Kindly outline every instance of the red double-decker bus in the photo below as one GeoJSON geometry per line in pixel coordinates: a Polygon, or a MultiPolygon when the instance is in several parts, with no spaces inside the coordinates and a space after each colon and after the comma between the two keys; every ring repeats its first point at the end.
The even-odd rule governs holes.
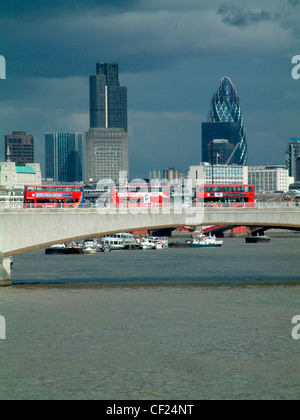
{"type": "Polygon", "coordinates": [[[24,207],[41,208],[49,208],[70,207],[74,208],[79,206],[83,206],[84,202],[84,189],[82,185],[26,185],[24,191],[24,207]]]}
{"type": "Polygon", "coordinates": [[[255,198],[254,185],[233,184],[235,185],[212,185],[206,184],[204,185],[197,185],[196,190],[196,195],[195,200],[196,206],[202,205],[201,202],[206,207],[210,206],[235,207],[241,206],[246,207],[254,207],[255,198]]]}
{"type": "Polygon", "coordinates": [[[169,186],[146,186],[113,186],[111,192],[111,205],[118,207],[166,207],[170,206],[170,201],[169,186]]]}

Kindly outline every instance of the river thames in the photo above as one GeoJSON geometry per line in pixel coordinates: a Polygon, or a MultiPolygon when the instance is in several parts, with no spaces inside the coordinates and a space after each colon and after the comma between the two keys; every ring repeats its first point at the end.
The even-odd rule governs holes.
{"type": "Polygon", "coordinates": [[[262,244],[246,244],[244,238],[225,238],[221,248],[212,248],[116,251],[91,255],[45,255],[44,250],[27,253],[15,257],[12,275],[13,286],[0,289],[0,314],[6,319],[6,340],[0,340],[0,399],[60,399],[141,400],[264,399],[300,399],[300,341],[292,338],[292,318],[300,313],[300,238],[291,236],[287,238],[272,238],[271,242],[262,244]]]}

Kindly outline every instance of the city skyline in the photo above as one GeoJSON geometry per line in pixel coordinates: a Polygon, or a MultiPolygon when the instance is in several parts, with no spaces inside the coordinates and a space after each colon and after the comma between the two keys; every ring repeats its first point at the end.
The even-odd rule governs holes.
{"type": "MultiPolygon", "coordinates": [[[[225,6],[224,1],[218,0],[212,4],[202,1],[170,1],[151,2],[147,1],[114,3],[90,1],[67,2],[55,7],[52,2],[46,1],[32,9],[26,1],[3,2],[0,20],[4,35],[0,42],[0,53],[6,58],[6,80],[0,80],[1,96],[0,135],[3,140],[5,134],[20,130],[32,133],[35,139],[36,161],[43,163],[43,135],[49,131],[66,132],[86,132],[89,126],[89,112],[88,77],[93,71],[96,62],[117,62],[122,76],[122,84],[128,88],[128,130],[130,142],[130,170],[132,177],[147,177],[150,168],[175,167],[186,174],[188,166],[201,162],[201,123],[206,121],[208,104],[219,80],[226,75],[232,79],[239,94],[247,127],[248,165],[284,163],[289,139],[300,135],[299,108],[300,81],[292,77],[292,58],[299,54],[300,36],[299,24],[300,2],[296,0],[238,2],[234,0],[225,6]]],[[[4,160],[4,140],[0,144],[0,157],[4,160]]]]}

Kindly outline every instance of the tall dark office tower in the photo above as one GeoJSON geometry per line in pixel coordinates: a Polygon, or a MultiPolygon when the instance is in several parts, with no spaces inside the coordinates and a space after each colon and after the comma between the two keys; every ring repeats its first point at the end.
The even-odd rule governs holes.
{"type": "Polygon", "coordinates": [[[129,168],[128,153],[127,110],[127,88],[119,85],[118,63],[97,63],[96,68],[96,75],[89,76],[90,108],[90,127],[85,136],[85,182],[97,182],[102,179],[106,178],[111,179],[118,184],[120,170],[128,172],[129,168]]]}
{"type": "Polygon", "coordinates": [[[238,97],[237,92],[231,80],[227,77],[223,77],[220,82],[212,98],[208,114],[207,122],[202,123],[202,161],[215,164],[218,158],[218,164],[232,164],[247,165],[247,149],[246,132],[244,122],[243,114],[238,97]],[[220,153],[220,146],[224,147],[225,143],[219,140],[229,140],[226,144],[226,152],[220,153]]]}
{"type": "Polygon", "coordinates": [[[32,134],[27,135],[24,131],[15,131],[10,135],[5,135],[5,161],[7,161],[9,155],[10,162],[14,162],[18,165],[22,166],[28,163],[34,163],[34,138],[32,134]]]}
{"type": "Polygon", "coordinates": [[[82,161],[82,133],[71,133],[67,132],[65,133],[45,133],[45,163],[46,169],[45,174],[46,178],[51,178],[56,182],[80,182],[83,180],[82,161]]]}
{"type": "Polygon", "coordinates": [[[89,77],[90,85],[90,127],[93,128],[99,127],[104,128],[124,128],[125,132],[127,132],[127,88],[120,85],[118,75],[118,63],[97,63],[96,70],[96,74],[89,77]]]}
{"type": "Polygon", "coordinates": [[[291,138],[288,144],[288,148],[286,152],[286,165],[288,169],[290,178],[291,177],[295,177],[294,178],[295,183],[300,184],[300,138],[291,138]]]}

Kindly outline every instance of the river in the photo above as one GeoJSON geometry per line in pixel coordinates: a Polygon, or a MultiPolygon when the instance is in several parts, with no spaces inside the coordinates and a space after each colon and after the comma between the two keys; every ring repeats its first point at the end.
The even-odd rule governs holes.
{"type": "Polygon", "coordinates": [[[246,244],[244,238],[225,238],[221,248],[171,248],[164,250],[149,250],[115,251],[93,255],[45,255],[43,250],[15,256],[12,275],[13,286],[0,289],[0,313],[6,319],[6,340],[0,340],[0,399],[38,399],[161,400],[246,399],[300,399],[300,341],[292,338],[292,318],[300,312],[300,237],[274,238],[268,243],[260,244],[246,244]]]}

